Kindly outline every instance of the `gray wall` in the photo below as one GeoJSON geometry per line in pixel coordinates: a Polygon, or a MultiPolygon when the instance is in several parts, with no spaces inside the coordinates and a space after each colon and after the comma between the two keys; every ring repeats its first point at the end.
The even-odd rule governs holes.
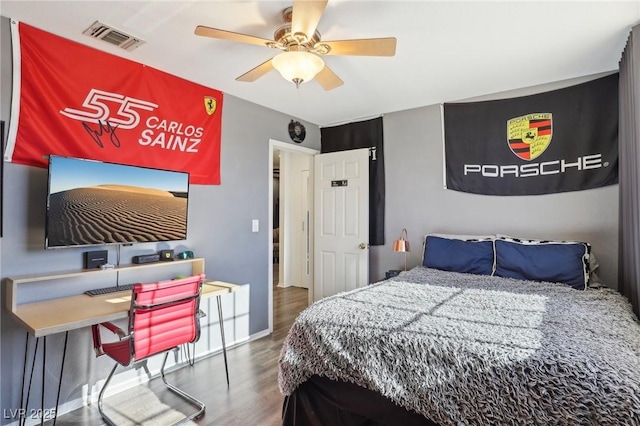
{"type": "MultiPolygon", "coordinates": [[[[271,266],[267,249],[271,232],[268,228],[268,213],[271,203],[268,199],[268,184],[272,177],[268,175],[269,138],[289,143],[288,125],[293,117],[226,95],[224,101],[222,122],[221,171],[222,184],[218,186],[192,186],[189,207],[188,240],[179,243],[141,244],[122,248],[123,263],[129,263],[132,255],[155,252],[161,248],[192,249],[196,256],[205,258],[207,277],[241,284],[250,283],[250,310],[249,331],[252,335],[268,329],[268,293],[267,272],[271,266]],[[251,219],[260,220],[260,232],[251,233],[251,219]]],[[[45,169],[5,163],[4,186],[4,235],[0,242],[0,277],[37,273],[53,273],[57,271],[82,268],[82,249],[44,250],[44,221],[47,174],[45,169]]],[[[0,404],[4,410],[19,408],[19,393],[26,334],[10,317],[6,309],[2,290],[1,355],[0,373],[2,390],[0,404]]],[[[78,397],[87,374],[93,374],[89,360],[93,358],[88,329],[70,333],[70,339],[61,402],[78,397]]],[[[3,119],[7,120],[11,96],[4,89],[11,86],[10,69],[6,70],[4,65],[10,61],[10,51],[7,47],[10,35],[8,18],[0,20],[2,73],[1,111],[3,119]]],[[[48,340],[48,375],[54,384],[59,371],[62,336],[51,336],[48,340]]],[[[320,132],[317,125],[300,120],[307,127],[306,139],[301,145],[320,150],[320,132]]],[[[116,256],[115,248],[109,247],[109,258],[112,263],[116,256]]],[[[52,406],[54,401],[52,388],[45,405],[52,406]]],[[[40,391],[33,394],[38,407],[40,391]]],[[[39,298],[51,297],[52,293],[44,292],[39,298]]],[[[38,378],[33,384],[39,390],[40,383],[38,378]]],[[[3,418],[2,424],[10,422],[3,418]]]]}
{"type": "MultiPolygon", "coordinates": [[[[384,115],[384,139],[386,186],[386,245],[371,248],[370,280],[374,281],[384,277],[385,270],[404,268],[404,255],[392,251],[393,241],[399,237],[402,228],[407,228],[412,250],[408,263],[413,267],[421,262],[422,238],[429,232],[476,234],[507,234],[512,236],[530,238],[579,240],[589,242],[600,264],[599,276],[608,287],[617,288],[618,218],[618,185],[583,191],[546,195],[505,197],[470,194],[443,189],[443,137],[440,105],[434,105],[384,115]]],[[[605,74],[600,74],[531,88],[515,90],[495,95],[472,99],[475,101],[520,96],[559,88],[593,79],[605,74]]]]}

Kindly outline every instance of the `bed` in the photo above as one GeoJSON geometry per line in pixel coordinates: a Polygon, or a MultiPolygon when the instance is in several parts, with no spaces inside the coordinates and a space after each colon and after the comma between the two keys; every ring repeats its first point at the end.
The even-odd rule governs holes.
{"type": "Polygon", "coordinates": [[[299,315],[284,341],[279,362],[279,387],[284,396],[283,425],[393,424],[460,425],[497,424],[561,424],[640,425],[640,325],[627,300],[616,291],[600,286],[594,275],[594,264],[589,243],[525,240],[499,236],[453,238],[449,236],[431,235],[426,240],[423,264],[396,277],[317,301],[299,315]]]}

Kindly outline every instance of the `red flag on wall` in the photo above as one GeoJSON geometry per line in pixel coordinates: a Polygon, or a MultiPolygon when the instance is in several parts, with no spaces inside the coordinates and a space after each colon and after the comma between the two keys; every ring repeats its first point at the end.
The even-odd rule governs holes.
{"type": "Polygon", "coordinates": [[[220,185],[220,148],[223,95],[220,91],[205,87],[138,63],[115,56],[51,34],[22,23],[13,23],[14,51],[14,100],[5,160],[27,165],[47,167],[47,155],[53,154],[163,169],[189,172],[191,184],[220,185]]]}

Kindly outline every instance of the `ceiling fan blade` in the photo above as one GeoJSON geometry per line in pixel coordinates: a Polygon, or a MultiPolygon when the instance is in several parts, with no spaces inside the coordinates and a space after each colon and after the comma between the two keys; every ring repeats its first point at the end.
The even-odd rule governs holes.
{"type": "Polygon", "coordinates": [[[388,38],[358,39],[334,41],[322,41],[315,46],[320,47],[324,45],[328,46],[330,49],[327,55],[345,55],[368,56],[394,56],[396,49],[396,38],[392,37],[388,38]]]}
{"type": "Polygon", "coordinates": [[[344,84],[344,82],[325,64],[324,68],[314,77],[322,87],[326,90],[331,90],[340,86],[344,84]]]}
{"type": "Polygon", "coordinates": [[[236,78],[236,81],[248,82],[252,82],[263,76],[274,69],[271,58],[242,75],[236,78]]]}
{"type": "Polygon", "coordinates": [[[291,28],[291,32],[294,36],[297,33],[303,33],[310,39],[314,34],[327,4],[327,0],[320,1],[294,0],[293,5],[291,28]]]}
{"type": "Polygon", "coordinates": [[[194,32],[197,35],[207,37],[251,44],[266,46],[275,43],[273,40],[266,39],[245,34],[228,31],[204,26],[198,25],[194,32]]]}

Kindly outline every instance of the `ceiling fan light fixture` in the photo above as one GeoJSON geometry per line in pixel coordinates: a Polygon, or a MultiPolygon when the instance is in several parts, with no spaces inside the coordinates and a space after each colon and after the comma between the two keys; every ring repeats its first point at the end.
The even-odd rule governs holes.
{"type": "Polygon", "coordinates": [[[324,67],[324,61],[318,56],[312,53],[304,51],[288,51],[276,55],[272,60],[273,67],[280,72],[283,78],[294,83],[298,87],[302,83],[312,80],[324,67]]]}

